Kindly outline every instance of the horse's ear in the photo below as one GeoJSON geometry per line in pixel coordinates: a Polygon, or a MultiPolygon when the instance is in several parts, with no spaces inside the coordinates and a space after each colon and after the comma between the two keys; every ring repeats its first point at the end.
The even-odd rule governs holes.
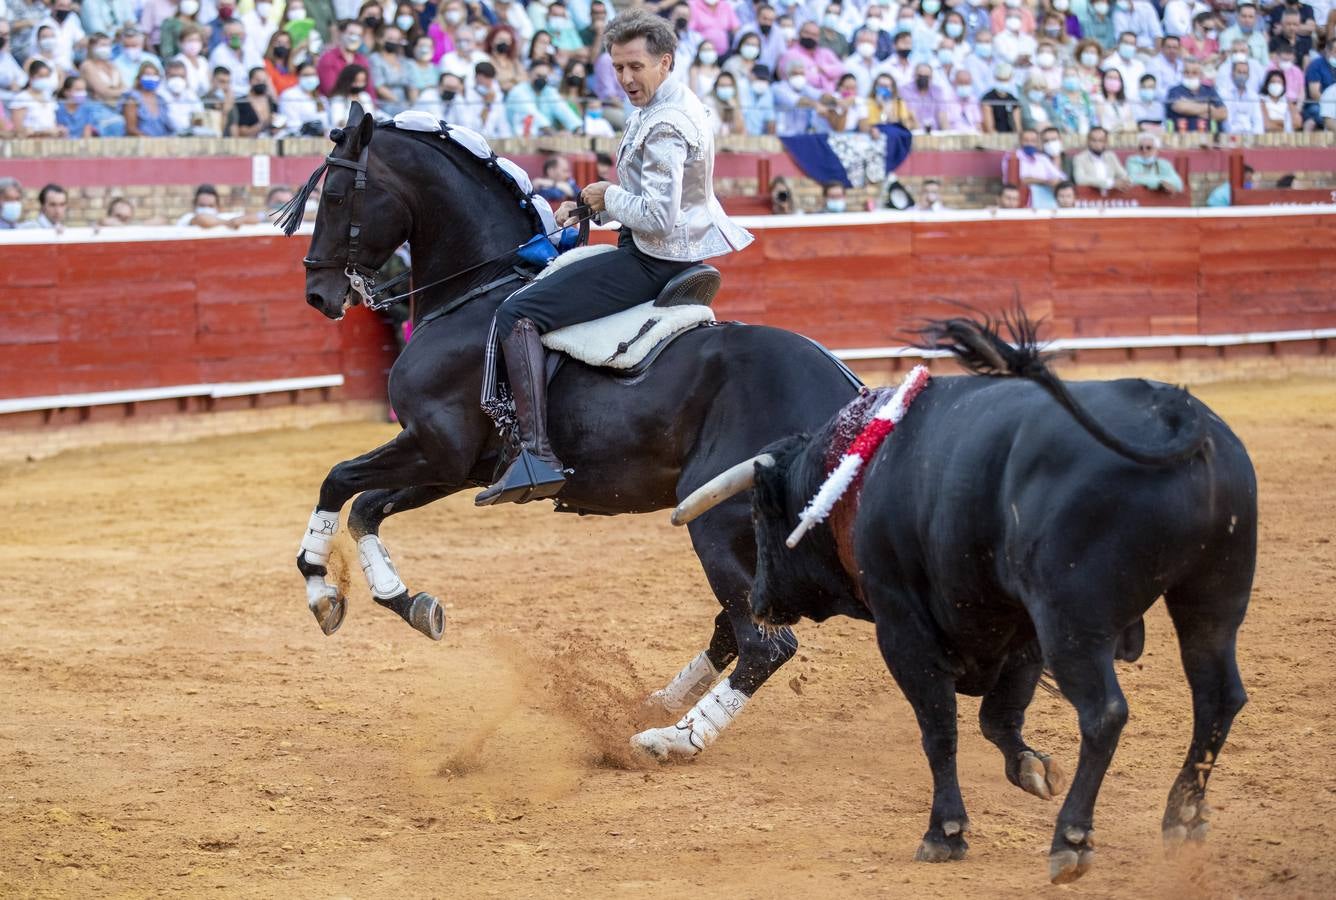
{"type": "Polygon", "coordinates": [[[358,138],[357,143],[359,148],[365,148],[369,143],[373,136],[375,125],[375,118],[371,113],[365,112],[358,126],[358,138]]]}

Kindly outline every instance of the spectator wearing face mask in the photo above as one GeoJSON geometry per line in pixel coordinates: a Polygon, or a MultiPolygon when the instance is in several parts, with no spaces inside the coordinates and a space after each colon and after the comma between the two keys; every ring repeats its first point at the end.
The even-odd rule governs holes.
{"type": "Polygon", "coordinates": [[[189,136],[218,136],[218,132],[206,127],[203,103],[195,92],[191,90],[184,65],[176,59],[166,64],[164,84],[159,92],[165,102],[168,118],[175,134],[189,136]]]}
{"type": "Polygon", "coordinates": [[[1135,100],[1131,103],[1132,113],[1138,130],[1158,133],[1163,130],[1165,118],[1165,104],[1158,98],[1159,92],[1153,75],[1144,75],[1137,88],[1135,100]]]}
{"type": "Polygon", "coordinates": [[[1261,134],[1265,129],[1261,111],[1261,100],[1251,86],[1251,74],[1249,64],[1245,61],[1228,63],[1218,72],[1215,87],[1227,111],[1225,130],[1232,134],[1261,134]]]}
{"type": "Polygon", "coordinates": [[[1138,138],[1138,152],[1128,158],[1126,165],[1129,180],[1134,184],[1148,189],[1171,193],[1181,192],[1183,188],[1183,181],[1172,165],[1166,160],[1158,156],[1159,138],[1152,134],[1142,133],[1138,138]]]}
{"type": "Polygon", "coordinates": [[[1146,67],[1138,54],[1135,34],[1131,32],[1123,32],[1119,37],[1117,48],[1104,59],[1102,66],[1105,70],[1112,68],[1117,69],[1123,77],[1124,84],[1138,84],[1146,73],[1146,67]]]}
{"type": "MultiPolygon", "coordinates": [[[[1039,144],[1039,133],[1032,128],[1026,128],[1021,132],[1019,148],[1014,155],[1018,161],[1020,182],[1030,187],[1030,207],[1035,208],[1053,208],[1055,204],[1053,191],[1057,184],[1067,179],[1065,174],[1048,154],[1041,151],[1039,144]]],[[[1009,154],[1002,160],[1002,174],[1005,181],[1010,165],[1009,157],[1014,154],[1009,154]]]]}
{"type": "MultiPolygon", "coordinates": [[[[1194,16],[1191,31],[1180,35],[1182,53],[1187,58],[1202,61],[1215,57],[1221,50],[1220,36],[1221,26],[1213,11],[1204,11],[1194,16]]],[[[1173,2],[1182,2],[1182,0],[1173,0],[1173,2]]]]}
{"type": "Polygon", "coordinates": [[[339,29],[339,39],[337,45],[331,47],[318,58],[317,67],[321,81],[321,90],[328,96],[332,96],[332,92],[341,72],[349,65],[356,65],[369,72],[371,63],[360,51],[363,39],[363,25],[355,20],[342,20],[339,29]]]}
{"type": "Polygon", "coordinates": [[[275,96],[281,96],[282,92],[295,84],[297,77],[292,49],[292,38],[283,30],[276,30],[271,34],[263,56],[263,63],[275,96]]]}
{"type": "MultiPolygon", "coordinates": [[[[1024,17],[1030,15],[1028,11],[1007,6],[995,8],[993,15],[994,24],[993,39],[994,53],[998,59],[1016,66],[1019,61],[1028,61],[1033,59],[1037,49],[1037,42],[1031,33],[1025,30],[1024,17]]],[[[1031,32],[1033,29],[1033,19],[1031,15],[1031,32]]]]}
{"type": "Polygon", "coordinates": [[[721,71],[718,61],[718,54],[713,44],[707,39],[701,41],[695,57],[686,73],[688,88],[701,97],[708,97],[721,71]]]}
{"type": "Polygon", "coordinates": [[[52,229],[58,233],[64,230],[68,209],[68,195],[64,188],[54,183],[49,183],[42,188],[38,195],[39,211],[36,217],[17,226],[20,229],[52,229]]]}
{"type": "Polygon", "coordinates": [[[226,67],[231,74],[231,81],[236,99],[245,96],[249,82],[249,73],[252,69],[263,66],[262,58],[250,50],[246,40],[245,28],[240,21],[233,19],[225,22],[222,29],[223,41],[215,47],[209,56],[209,63],[215,67],[226,67]]]}
{"type": "Polygon", "coordinates": [[[1036,22],[1033,14],[1023,0],[1005,0],[994,7],[990,16],[991,30],[995,36],[1001,36],[1003,31],[1011,31],[1007,24],[1007,19],[1014,16],[1019,18],[1018,27],[1011,33],[1028,36],[1033,36],[1036,29],[1036,22]]]}
{"type": "Polygon", "coordinates": [[[323,136],[331,129],[328,101],[319,91],[319,76],[315,65],[308,61],[299,66],[297,84],[284,91],[279,97],[279,111],[285,122],[288,133],[323,136]]]}
{"type": "Polygon", "coordinates": [[[923,182],[921,195],[915,207],[918,211],[931,212],[936,212],[947,209],[941,199],[939,180],[929,178],[923,182]]]}
{"type": "Polygon", "coordinates": [[[376,85],[376,92],[379,105],[386,114],[392,116],[408,108],[411,102],[408,95],[410,84],[410,72],[406,54],[407,47],[403,32],[395,25],[386,25],[383,30],[379,44],[370,57],[372,82],[376,85]]]}
{"type": "Polygon", "coordinates": [[[176,13],[161,24],[159,49],[163,58],[172,58],[180,52],[181,35],[192,28],[202,30],[204,26],[199,19],[200,5],[199,0],[180,0],[176,13]]]}
{"type": "Polygon", "coordinates": [[[1052,102],[1053,122],[1063,133],[1083,135],[1098,121],[1094,101],[1082,88],[1076,70],[1068,68],[1062,75],[1059,91],[1055,95],[1052,102]]]}
{"type": "Polygon", "coordinates": [[[1264,78],[1260,108],[1263,130],[1267,133],[1291,133],[1301,127],[1302,118],[1297,102],[1289,100],[1286,96],[1285,82],[1283,74],[1277,70],[1271,70],[1264,78]]]}
{"type": "Polygon", "coordinates": [[[374,96],[371,92],[369,73],[361,65],[352,64],[344,68],[339,75],[330,94],[330,114],[332,127],[342,128],[346,127],[353,103],[358,103],[367,113],[373,113],[376,108],[374,96]]]}
{"type": "Polygon", "coordinates": [[[1069,181],[1073,175],[1073,164],[1071,158],[1066,154],[1061,133],[1058,128],[1050,125],[1040,131],[1041,146],[1045,154],[1049,157],[1069,181]]]}
{"type": "Polygon", "coordinates": [[[927,64],[921,63],[916,67],[913,81],[904,87],[901,94],[914,117],[927,133],[947,129],[947,105],[951,98],[947,92],[932,76],[932,70],[927,64]]]}
{"type": "Polygon", "coordinates": [[[24,89],[12,98],[8,108],[15,135],[19,138],[42,137],[63,137],[67,136],[56,120],[56,101],[54,96],[57,85],[57,78],[51,66],[39,59],[28,62],[28,81],[24,89]]]}
{"type": "Polygon", "coordinates": [[[418,39],[413,49],[413,59],[406,64],[407,86],[406,84],[406,95],[411,103],[416,103],[421,92],[435,89],[439,81],[441,73],[439,68],[432,60],[434,49],[430,37],[423,36],[418,39]]]}
{"type": "Polygon", "coordinates": [[[0,18],[0,98],[6,97],[22,88],[26,82],[27,76],[22,67],[18,62],[12,51],[11,38],[11,26],[8,20],[0,18]]]}
{"type": "Polygon", "coordinates": [[[730,54],[723,64],[722,70],[731,74],[740,83],[744,83],[751,79],[753,67],[757,66],[761,50],[761,43],[758,34],[741,34],[736,40],[734,52],[730,54]]]}
{"type": "Polygon", "coordinates": [[[1033,58],[1034,65],[1029,71],[1029,80],[1037,78],[1041,81],[1047,93],[1051,95],[1055,94],[1061,89],[1063,74],[1063,69],[1054,46],[1046,39],[1039,42],[1033,58]]]}
{"type": "MultiPolygon", "coordinates": [[[[492,28],[485,39],[483,47],[488,56],[488,62],[495,68],[497,80],[502,91],[507,91],[527,75],[519,60],[519,38],[514,30],[507,25],[497,25],[492,28]]],[[[421,48],[421,41],[419,41],[415,48],[421,48]]]]}
{"type": "MultiPolygon", "coordinates": [[[[464,107],[468,114],[467,126],[489,139],[509,138],[513,136],[505,110],[504,97],[495,69],[490,62],[483,61],[475,66],[473,85],[465,90],[465,102],[464,107]]],[[[613,130],[605,119],[606,133],[597,128],[590,129],[588,118],[596,101],[590,101],[590,110],[586,114],[586,134],[593,136],[613,136],[613,130]]]]}
{"type": "Polygon", "coordinates": [[[112,43],[110,38],[98,32],[90,37],[88,56],[80,67],[80,74],[86,85],[88,94],[95,100],[105,103],[113,103],[118,102],[127,89],[127,82],[122,76],[121,70],[112,62],[112,43]]]}
{"type": "Polygon", "coordinates": [[[69,76],[57,93],[57,123],[72,137],[119,137],[125,135],[125,121],[112,107],[91,97],[85,80],[78,76],[69,76]]]}
{"type": "MultiPolygon", "coordinates": [[[[852,33],[852,27],[846,27],[843,6],[838,2],[827,4],[825,11],[821,18],[818,36],[818,45],[830,50],[837,58],[844,59],[852,50],[848,35],[852,33]]],[[[931,0],[931,2],[940,2],[940,0],[931,0]]],[[[855,24],[850,22],[850,26],[855,24]]]]}
{"type": "Polygon", "coordinates": [[[163,62],[159,56],[146,49],[146,35],[134,25],[126,25],[121,31],[113,48],[113,61],[120,70],[126,85],[132,85],[138,74],[139,67],[145,62],[151,62],[162,70],[163,62]]]}
{"type": "Polygon", "coordinates": [[[875,125],[890,124],[898,124],[912,131],[917,128],[917,123],[907,104],[899,96],[899,92],[893,79],[888,73],[882,73],[876,78],[866,103],[866,117],[859,127],[861,131],[870,132],[875,125]]]}
{"type": "Polygon", "coordinates": [[[896,83],[898,89],[903,90],[905,86],[913,81],[915,67],[917,63],[913,56],[913,36],[908,32],[900,32],[894,37],[892,54],[883,64],[885,71],[889,73],[896,83]]]}
{"type": "Polygon", "coordinates": [[[266,70],[262,67],[257,67],[248,72],[248,89],[246,94],[235,103],[225,130],[225,136],[244,137],[268,136],[274,132],[274,118],[276,113],[277,101],[273,94],[266,70]]]}
{"type": "MultiPolygon", "coordinates": [[[[22,69],[32,51],[35,26],[47,15],[47,6],[40,0],[8,0],[0,8],[0,19],[8,28],[8,38],[7,47],[11,50],[16,61],[22,69]]],[[[21,89],[27,78],[25,71],[17,86],[21,89]]]]}
{"type": "Polygon", "coordinates": [[[1220,36],[1221,45],[1232,47],[1236,40],[1243,40],[1249,56],[1264,65],[1268,60],[1268,43],[1265,26],[1261,22],[1257,6],[1252,3],[1243,3],[1238,6],[1234,24],[1226,28],[1220,36]]]}
{"type": "Polygon", "coordinates": [[[1087,137],[1086,149],[1072,157],[1072,179],[1076,185],[1094,188],[1106,193],[1111,190],[1125,190],[1132,187],[1127,172],[1115,153],[1108,149],[1108,131],[1098,126],[1091,129],[1087,137]]]}
{"type": "Polygon", "coordinates": [[[577,133],[582,125],[581,120],[562,99],[556,85],[550,82],[552,68],[547,62],[537,62],[531,67],[529,80],[516,85],[506,96],[506,106],[512,130],[517,136],[524,136],[561,131],[577,133]]]}
{"type": "Polygon", "coordinates": [[[141,67],[134,85],[124,98],[120,112],[125,118],[127,136],[161,137],[173,134],[174,130],[167,108],[166,99],[158,92],[162,82],[160,70],[151,62],[144,62],[141,67]]]}
{"type": "Polygon", "coordinates": [[[1201,65],[1193,60],[1185,65],[1182,83],[1169,90],[1165,100],[1168,123],[1177,131],[1208,131],[1208,122],[1222,123],[1229,116],[1220,97],[1214,88],[1203,84],[1201,65]]]}
{"type": "Polygon", "coordinates": [[[872,84],[877,75],[887,71],[882,64],[875,59],[876,37],[869,29],[859,29],[854,38],[854,51],[844,61],[845,70],[856,80],[857,93],[865,96],[871,89],[872,84]]]}
{"type": "Polygon", "coordinates": [[[83,51],[87,45],[86,34],[77,13],[73,8],[71,0],[52,0],[51,8],[48,15],[38,23],[39,34],[44,27],[51,27],[52,46],[39,48],[43,57],[52,63],[54,68],[61,73],[72,73],[75,68],[73,60],[76,50],[83,51]]]}
{"type": "Polygon", "coordinates": [[[57,54],[56,38],[54,30],[50,24],[43,24],[33,31],[33,45],[29,49],[24,62],[24,68],[27,69],[33,61],[40,61],[56,72],[58,77],[65,71],[56,60],[57,54]]]}
{"type": "Polygon", "coordinates": [[[741,48],[742,37],[755,34],[759,49],[754,62],[774,72],[779,59],[788,47],[788,41],[777,24],[778,15],[774,7],[766,3],[759,3],[756,7],[755,22],[742,25],[735,34],[734,39],[741,48]]]}
{"type": "Polygon", "coordinates": [[[292,40],[296,58],[300,59],[304,56],[317,54],[321,48],[321,41],[328,32],[318,26],[317,20],[307,10],[307,0],[288,0],[284,9],[281,30],[288,34],[292,40]]]}
{"type": "Polygon", "coordinates": [[[1113,14],[1113,23],[1116,30],[1120,35],[1129,32],[1135,35],[1137,46],[1147,49],[1153,49],[1164,33],[1158,14],[1154,6],[1146,0],[1115,0],[1113,14]]]}
{"type": "Polygon", "coordinates": [[[712,89],[705,98],[705,104],[711,114],[711,120],[715,135],[726,135],[747,134],[747,129],[742,101],[735,77],[728,71],[720,73],[712,89]]]}
{"type": "Polygon", "coordinates": [[[239,215],[222,213],[217,189],[212,184],[202,184],[197,189],[194,196],[193,209],[180,217],[176,223],[177,227],[192,227],[207,228],[222,227],[237,228],[241,223],[239,215]]]}
{"type": "Polygon", "coordinates": [[[946,113],[945,131],[950,133],[965,134],[978,134],[982,132],[983,111],[979,101],[975,97],[971,77],[968,71],[961,69],[955,72],[951,89],[953,95],[945,107],[946,113]]]}
{"type": "Polygon", "coordinates": [[[796,61],[802,62],[805,79],[811,87],[823,92],[832,90],[844,70],[841,60],[829,48],[818,46],[819,26],[814,22],[809,21],[800,28],[797,43],[782,55],[780,63],[781,71],[788,71],[790,64],[796,61]]]}
{"type": "Polygon", "coordinates": [[[1014,87],[1014,71],[1009,63],[1001,62],[994,71],[992,88],[981,96],[981,104],[983,113],[981,127],[984,134],[1000,133],[1004,134],[1017,133],[1021,130],[1021,103],[1014,87]]]}
{"type": "Polygon", "coordinates": [[[1303,72],[1295,63],[1295,49],[1290,42],[1282,38],[1273,41],[1272,48],[1273,52],[1269,71],[1273,70],[1281,72],[1286,88],[1285,95],[1287,99],[1297,102],[1303,98],[1305,89],[1303,72]]]}
{"type": "Polygon", "coordinates": [[[1303,107],[1305,129],[1322,126],[1319,103],[1323,93],[1336,82],[1336,43],[1327,47],[1324,54],[1314,54],[1304,72],[1305,92],[1306,102],[1303,107]]]}
{"type": "Polygon", "coordinates": [[[21,184],[14,177],[0,177],[0,231],[14,229],[18,227],[22,214],[23,201],[21,184]]]}
{"type": "Polygon", "coordinates": [[[1053,121],[1054,115],[1051,103],[1051,99],[1045,90],[1043,82],[1032,75],[1025,85],[1020,107],[1022,127],[1026,129],[1045,127],[1053,121]]]}
{"type": "Polygon", "coordinates": [[[203,52],[205,44],[203,28],[193,27],[182,30],[180,44],[181,52],[169,59],[184,66],[186,80],[191,91],[202,97],[210,88],[212,68],[203,52]]]}
{"type": "Polygon", "coordinates": [[[786,64],[784,80],[775,84],[771,89],[775,112],[776,134],[783,136],[806,133],[815,130],[817,108],[823,93],[808,82],[805,63],[799,58],[791,58],[786,64]]]}
{"type": "Polygon", "coordinates": [[[758,64],[751,69],[751,82],[738,82],[740,91],[744,85],[748,92],[747,98],[743,105],[746,133],[750,135],[776,134],[776,109],[770,81],[770,71],[764,66],[758,64]]]}
{"type": "Polygon", "coordinates": [[[822,199],[823,203],[821,212],[828,213],[842,213],[847,211],[847,204],[844,187],[840,182],[831,181],[823,184],[822,189],[822,199]]]}
{"type": "Polygon", "coordinates": [[[1061,14],[1050,10],[1043,15],[1036,35],[1037,39],[1051,42],[1061,60],[1070,60],[1072,52],[1076,42],[1067,32],[1065,26],[1065,17],[1061,14]]]}
{"type": "Polygon", "coordinates": [[[1082,37],[1096,41],[1101,48],[1112,46],[1116,41],[1118,33],[1113,24],[1112,13],[1112,5],[1110,0],[1092,0],[1086,8],[1085,13],[1078,16],[1081,24],[1082,37]]]}

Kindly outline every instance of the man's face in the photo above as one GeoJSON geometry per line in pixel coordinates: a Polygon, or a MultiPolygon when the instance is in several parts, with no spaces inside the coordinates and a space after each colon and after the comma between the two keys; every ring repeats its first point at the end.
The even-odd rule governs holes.
{"type": "Polygon", "coordinates": [[[144,36],[138,32],[123,35],[120,42],[123,48],[129,50],[135,50],[142,49],[144,41],[144,36]]]}
{"type": "Polygon", "coordinates": [[[801,28],[799,32],[799,39],[810,39],[812,42],[818,40],[820,32],[819,27],[815,22],[807,21],[801,28]]]}
{"type": "Polygon", "coordinates": [[[569,161],[564,157],[558,157],[553,167],[552,174],[553,180],[560,182],[565,182],[570,180],[572,171],[569,161]]]}
{"type": "Polygon", "coordinates": [[[1250,67],[1248,63],[1234,63],[1232,69],[1233,79],[1236,84],[1246,84],[1250,77],[1250,67]]]}
{"type": "Polygon", "coordinates": [[[1021,148],[1034,148],[1038,146],[1038,135],[1035,130],[1027,129],[1021,132],[1020,143],[1021,148]]]}
{"type": "Polygon", "coordinates": [[[0,190],[0,202],[22,201],[22,193],[18,188],[11,185],[0,190]]]}
{"type": "Polygon", "coordinates": [[[443,98],[445,92],[450,92],[452,97],[458,97],[463,93],[464,87],[462,80],[452,74],[442,78],[439,84],[439,90],[443,92],[443,98]]]}
{"type": "Polygon", "coordinates": [[[760,11],[757,17],[758,24],[762,26],[773,26],[777,15],[773,9],[768,8],[760,11]]]}
{"type": "Polygon", "coordinates": [[[908,53],[912,48],[912,35],[906,33],[902,33],[895,38],[894,43],[894,48],[899,52],[908,53]]]}
{"type": "Polygon", "coordinates": [[[638,37],[624,44],[614,44],[610,51],[613,66],[619,81],[633,106],[642,107],[648,104],[671,71],[672,54],[663,54],[656,58],[648,52],[645,37],[638,37]]]}
{"type": "Polygon", "coordinates": [[[1153,141],[1143,138],[1138,141],[1138,151],[1142,157],[1154,157],[1156,154],[1156,149],[1153,141]]]}
{"type": "Polygon", "coordinates": [[[1075,208],[1075,192],[1074,188],[1068,187],[1063,187],[1057,191],[1056,196],[1057,206],[1060,208],[1075,208]]]}
{"type": "Polygon", "coordinates": [[[1256,10],[1252,7],[1247,7],[1239,10],[1237,14],[1237,21],[1241,29],[1246,32],[1251,30],[1256,23],[1256,10]]]}
{"type": "Polygon", "coordinates": [[[1087,145],[1088,149],[1097,154],[1103,152],[1107,147],[1107,136],[1102,130],[1092,130],[1088,136],[1087,145]]]}
{"type": "Polygon", "coordinates": [[[1288,11],[1282,15],[1281,24],[1281,30],[1284,37],[1292,40],[1297,33],[1300,22],[1300,17],[1298,13],[1288,11]]]}
{"type": "Polygon", "coordinates": [[[132,210],[128,203],[122,201],[114,204],[111,209],[109,216],[122,224],[130,224],[133,214],[132,210]]]}
{"type": "Polygon", "coordinates": [[[1200,63],[1191,62],[1184,65],[1183,77],[1185,80],[1191,78],[1201,79],[1202,73],[1200,63]]]}
{"type": "Polygon", "coordinates": [[[1136,47],[1136,39],[1134,35],[1124,35],[1120,40],[1120,44],[1130,46],[1134,51],[1136,47]]]}
{"type": "Polygon", "coordinates": [[[1177,61],[1180,51],[1180,46],[1179,39],[1175,37],[1166,37],[1163,42],[1162,47],[1162,53],[1165,58],[1172,63],[1177,61]]]}
{"type": "Polygon", "coordinates": [[[1004,189],[1000,197],[1000,207],[1004,209],[1017,209],[1020,205],[1020,195],[1018,189],[1013,187],[1004,189]]]}
{"type": "Polygon", "coordinates": [[[363,37],[363,29],[361,23],[355,23],[348,26],[343,35],[345,45],[361,44],[363,37]]]}
{"type": "Polygon", "coordinates": [[[221,93],[231,92],[231,78],[230,73],[225,72],[214,75],[212,82],[214,89],[221,93]]]}
{"type": "Polygon", "coordinates": [[[934,183],[929,183],[924,185],[924,196],[926,201],[930,203],[935,203],[939,198],[939,187],[934,183]]]}
{"type": "Polygon", "coordinates": [[[47,194],[46,199],[41,208],[42,214],[52,223],[63,223],[65,219],[68,205],[67,195],[62,191],[52,191],[47,194]]]}

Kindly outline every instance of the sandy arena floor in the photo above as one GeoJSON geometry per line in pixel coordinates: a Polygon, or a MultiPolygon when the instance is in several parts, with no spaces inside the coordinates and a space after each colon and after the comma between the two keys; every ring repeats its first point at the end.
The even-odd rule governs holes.
{"type": "MultiPolygon", "coordinates": [[[[1120,674],[1133,711],[1097,810],[1097,869],[1068,889],[1046,884],[1046,854],[1055,807],[1006,784],[999,755],[977,732],[975,700],[962,701],[961,777],[974,828],[969,859],[947,867],[909,862],[928,818],[929,777],[913,717],[876,655],[869,626],[844,620],[800,627],[803,649],[714,749],[692,764],[648,768],[626,762],[635,699],[662,683],[703,646],[715,608],[683,532],[668,527],[667,515],[583,520],[528,507],[475,512],[467,495],[391,520],[383,533],[411,589],[433,591],[450,605],[446,640],[435,645],[371,602],[356,570],[348,621],[326,639],[307,610],[293,559],[319,483],[329,465],[383,441],[390,426],[343,426],[209,440],[185,446],[122,446],[0,468],[8,531],[0,545],[0,896],[703,897],[1181,897],[1332,896],[1336,859],[1322,837],[1335,812],[1336,549],[1330,541],[1336,497],[1336,382],[1203,388],[1200,392],[1248,443],[1261,477],[1261,561],[1251,609],[1239,642],[1250,697],[1213,776],[1214,831],[1205,851],[1167,862],[1160,851],[1159,816],[1190,733],[1189,699],[1168,617],[1153,609],[1145,658],[1120,674]]],[[[1074,769],[1077,729],[1071,708],[1041,693],[1031,710],[1029,737],[1074,769]]]]}

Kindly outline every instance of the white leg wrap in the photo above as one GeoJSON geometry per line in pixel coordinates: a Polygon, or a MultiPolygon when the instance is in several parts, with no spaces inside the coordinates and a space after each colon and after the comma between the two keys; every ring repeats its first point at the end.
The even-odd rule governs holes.
{"type": "Polygon", "coordinates": [[[729,679],[725,679],[706,693],[674,726],[647,730],[632,737],[632,745],[661,760],[693,757],[716,741],[720,734],[740,712],[749,699],[745,694],[732,688],[729,679]]]}
{"type": "Polygon", "coordinates": [[[660,706],[671,713],[680,713],[700,699],[714,683],[721,673],[710,660],[706,652],[702,651],[676,675],[666,687],[651,694],[648,700],[650,705],[660,706]]]}
{"type": "Polygon", "coordinates": [[[389,599],[406,592],[406,588],[390,558],[384,545],[376,535],[366,535],[358,541],[358,548],[361,565],[369,586],[374,596],[380,599],[389,599]]]}
{"type": "Polygon", "coordinates": [[[337,512],[326,512],[317,508],[312,513],[306,533],[301,543],[301,548],[308,563],[323,566],[327,565],[329,555],[333,540],[339,529],[339,516],[337,512]]]}

